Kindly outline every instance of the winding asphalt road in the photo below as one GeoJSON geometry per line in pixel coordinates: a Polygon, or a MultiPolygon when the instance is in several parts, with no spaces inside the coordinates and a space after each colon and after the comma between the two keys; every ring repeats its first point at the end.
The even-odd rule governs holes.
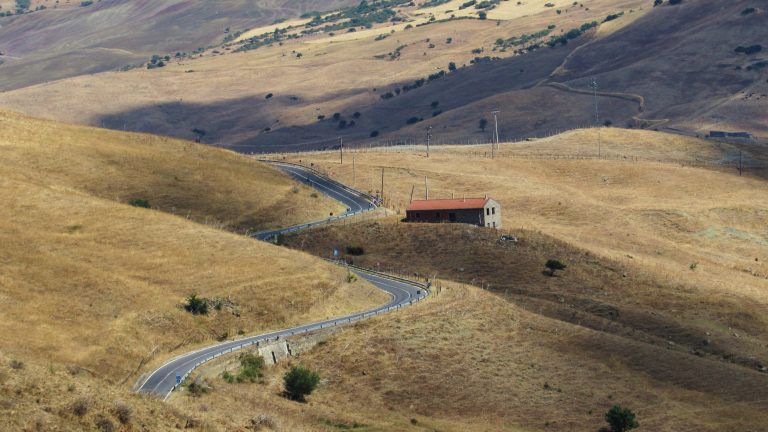
{"type": "MultiPolygon", "coordinates": [[[[428,294],[425,285],[357,268],[349,268],[356,274],[389,294],[391,298],[389,302],[382,306],[362,312],[250,337],[238,340],[224,342],[175,357],[161,366],[144,379],[138,387],[138,392],[165,398],[197,367],[222,355],[251,346],[257,346],[262,343],[334,326],[343,325],[410,305],[425,298],[428,294]]],[[[341,216],[345,217],[376,208],[368,196],[302,167],[286,164],[274,163],[280,168],[301,181],[307,182],[319,190],[348,206],[349,210],[341,216]]],[[[307,228],[328,221],[319,221],[294,227],[255,234],[254,238],[267,239],[278,234],[307,228]]]]}
{"type": "Polygon", "coordinates": [[[327,196],[339,202],[348,209],[344,212],[326,219],[279,229],[254,233],[252,237],[262,240],[269,240],[279,235],[325,224],[376,209],[377,207],[372,197],[348,187],[327,177],[323,176],[315,171],[302,166],[287,163],[271,161],[266,161],[282,170],[298,181],[313,187],[327,196]]]}

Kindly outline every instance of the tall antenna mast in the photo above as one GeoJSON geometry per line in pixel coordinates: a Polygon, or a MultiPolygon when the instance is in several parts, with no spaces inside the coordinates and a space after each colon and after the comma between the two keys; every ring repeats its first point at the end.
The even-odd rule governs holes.
{"type": "Polygon", "coordinates": [[[494,150],[498,148],[499,144],[498,122],[498,113],[501,112],[497,109],[496,109],[491,112],[494,117],[495,124],[494,141],[492,144],[492,159],[495,155],[494,150]]]}
{"type": "Polygon", "coordinates": [[[600,128],[599,119],[598,96],[598,83],[596,78],[593,78],[592,81],[591,86],[593,90],[594,98],[595,120],[595,126],[598,130],[598,157],[602,156],[601,155],[601,143],[600,128]]]}

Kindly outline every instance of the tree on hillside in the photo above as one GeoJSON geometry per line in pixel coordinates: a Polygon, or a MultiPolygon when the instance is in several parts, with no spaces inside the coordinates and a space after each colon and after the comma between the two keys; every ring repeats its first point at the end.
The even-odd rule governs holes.
{"type": "Polygon", "coordinates": [[[449,62],[448,68],[450,72],[456,71],[457,67],[455,62],[449,62]]]}
{"type": "Polygon", "coordinates": [[[187,302],[184,306],[185,310],[186,310],[194,315],[208,315],[208,303],[207,299],[200,297],[193,293],[187,298],[187,302]]]}
{"type": "Polygon", "coordinates": [[[479,128],[484,132],[488,122],[485,118],[481,118],[479,121],[479,128]]]}
{"type": "Polygon", "coordinates": [[[567,266],[558,260],[554,259],[550,259],[545,263],[545,267],[550,271],[550,276],[554,276],[555,275],[555,271],[559,270],[563,270],[568,267],[567,266]]]}
{"type": "Polygon", "coordinates": [[[614,405],[610,410],[606,412],[605,417],[606,422],[610,425],[611,432],[625,432],[639,427],[639,423],[637,422],[635,414],[629,409],[623,408],[618,405],[614,405]]]}
{"type": "Polygon", "coordinates": [[[285,394],[289,399],[299,401],[304,401],[306,396],[310,395],[316,388],[320,381],[320,376],[316,373],[305,367],[301,366],[293,366],[291,370],[284,375],[284,382],[285,394]]]}

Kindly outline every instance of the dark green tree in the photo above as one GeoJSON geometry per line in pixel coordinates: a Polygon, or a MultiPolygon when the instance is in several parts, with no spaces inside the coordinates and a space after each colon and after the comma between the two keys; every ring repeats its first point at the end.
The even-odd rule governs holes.
{"type": "Polygon", "coordinates": [[[194,315],[208,315],[208,303],[207,299],[200,297],[193,293],[187,298],[187,302],[184,306],[185,310],[186,310],[194,315]]]}
{"type": "Polygon", "coordinates": [[[301,366],[293,366],[291,370],[284,375],[284,380],[285,394],[289,399],[299,401],[304,401],[306,396],[310,395],[316,388],[320,381],[320,376],[316,373],[305,367],[301,366]]]}
{"type": "Polygon", "coordinates": [[[614,405],[611,409],[606,412],[605,417],[606,422],[609,424],[612,432],[625,432],[639,427],[639,423],[637,422],[635,414],[629,409],[623,408],[618,405],[614,405]]]}
{"type": "Polygon", "coordinates": [[[554,259],[550,259],[545,263],[545,267],[550,270],[550,276],[554,276],[555,275],[555,271],[560,270],[564,270],[567,266],[558,260],[554,259]]]}
{"type": "Polygon", "coordinates": [[[483,118],[479,120],[479,128],[484,132],[488,122],[486,119],[483,118]]]}

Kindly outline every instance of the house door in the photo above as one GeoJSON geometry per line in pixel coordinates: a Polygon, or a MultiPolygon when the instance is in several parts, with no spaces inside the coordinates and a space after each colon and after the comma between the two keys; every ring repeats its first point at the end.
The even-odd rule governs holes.
{"type": "Polygon", "coordinates": [[[452,222],[456,222],[457,219],[456,214],[457,213],[449,213],[449,221],[452,222]]]}

